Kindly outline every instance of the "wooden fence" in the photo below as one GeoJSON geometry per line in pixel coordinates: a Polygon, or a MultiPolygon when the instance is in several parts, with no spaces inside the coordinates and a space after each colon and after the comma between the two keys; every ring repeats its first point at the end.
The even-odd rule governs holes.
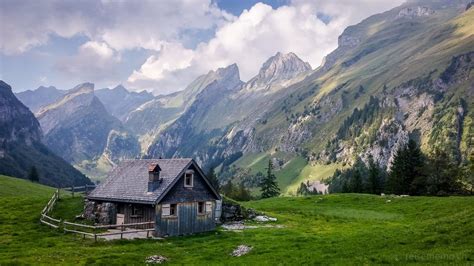
{"type": "Polygon", "coordinates": [[[56,219],[51,217],[48,215],[54,207],[56,203],[59,198],[59,189],[57,189],[47,204],[43,209],[41,213],[40,222],[56,229],[60,228],[61,221],[60,219],[56,219]]]}
{"type": "Polygon", "coordinates": [[[47,204],[42,211],[40,218],[40,222],[53,228],[58,229],[62,228],[65,233],[73,233],[81,235],[85,238],[87,236],[93,238],[96,242],[99,237],[103,237],[116,235],[120,235],[120,239],[123,239],[123,235],[133,233],[145,232],[148,239],[150,236],[150,232],[155,231],[154,227],[155,223],[154,221],[138,223],[123,224],[101,225],[95,226],[68,222],[64,220],[58,219],[53,218],[48,215],[54,207],[59,198],[59,189],[57,189],[47,204]],[[108,232],[103,230],[117,228],[120,230],[117,232],[108,232]],[[137,229],[133,228],[139,226],[144,226],[150,228],[141,229],[137,229]],[[132,230],[126,230],[128,229],[134,229],[132,230]]]}
{"type": "Polygon", "coordinates": [[[69,191],[71,192],[72,196],[73,198],[75,193],[75,192],[79,192],[79,193],[83,192],[83,193],[87,194],[91,191],[96,188],[96,185],[86,185],[84,186],[79,186],[75,187],[73,186],[69,187],[65,187],[64,190],[69,191]]]}

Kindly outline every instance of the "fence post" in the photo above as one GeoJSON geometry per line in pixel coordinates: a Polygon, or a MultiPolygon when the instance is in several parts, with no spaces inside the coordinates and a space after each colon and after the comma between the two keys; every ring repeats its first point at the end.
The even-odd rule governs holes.
{"type": "Polygon", "coordinates": [[[123,239],[124,224],[124,222],[122,222],[121,227],[121,239],[123,239]]]}
{"type": "Polygon", "coordinates": [[[72,197],[74,197],[74,186],[71,186],[72,197]]]}

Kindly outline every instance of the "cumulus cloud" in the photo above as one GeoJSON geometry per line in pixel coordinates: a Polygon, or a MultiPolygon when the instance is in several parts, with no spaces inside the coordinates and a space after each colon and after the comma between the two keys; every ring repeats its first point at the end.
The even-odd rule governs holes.
{"type": "Polygon", "coordinates": [[[163,43],[173,40],[178,41],[183,30],[191,29],[204,30],[216,27],[228,20],[234,19],[231,15],[221,10],[210,0],[173,0],[173,2],[148,0],[137,1],[83,0],[85,1],[57,0],[40,1],[34,0],[5,0],[0,2],[0,16],[2,20],[0,31],[2,36],[0,50],[5,54],[21,53],[33,47],[47,43],[52,34],[67,38],[77,34],[84,35],[95,41],[103,41],[116,50],[138,48],[153,49],[158,50],[163,43]]]}
{"type": "Polygon", "coordinates": [[[32,48],[46,44],[52,35],[68,38],[78,35],[85,36],[90,40],[79,47],[76,54],[60,58],[55,67],[63,73],[76,76],[82,80],[98,81],[105,80],[127,81],[127,85],[135,90],[147,89],[159,94],[180,90],[199,75],[214,69],[237,63],[240,69],[242,79],[247,80],[257,73],[261,64],[269,57],[278,52],[293,52],[314,67],[319,66],[324,56],[337,47],[337,38],[347,26],[354,24],[373,14],[387,10],[400,4],[403,0],[382,1],[378,0],[317,0],[290,0],[288,4],[275,9],[259,2],[236,18],[220,9],[213,0],[182,0],[164,1],[146,0],[138,1],[86,0],[82,1],[62,0],[39,1],[35,0],[2,0],[0,4],[0,15],[2,22],[0,26],[0,52],[6,55],[20,54],[32,48]],[[150,55],[140,67],[125,77],[117,75],[114,65],[124,63],[121,57],[123,51],[131,49],[145,49],[150,55]],[[189,44],[189,40],[200,40],[201,32],[211,33],[210,37],[198,44],[189,44]]]}
{"type": "Polygon", "coordinates": [[[148,87],[155,87],[159,93],[182,89],[197,76],[197,73],[203,74],[210,70],[236,63],[239,67],[243,80],[248,80],[257,73],[262,63],[277,52],[294,52],[304,60],[309,62],[314,69],[320,65],[325,55],[337,47],[337,38],[347,26],[357,23],[366,17],[378,12],[382,12],[400,4],[403,0],[387,1],[366,0],[356,1],[345,0],[339,1],[323,0],[319,1],[301,0],[295,0],[289,5],[274,9],[269,5],[258,3],[248,10],[244,11],[238,18],[224,24],[216,30],[215,36],[207,42],[200,44],[195,50],[182,53],[171,50],[163,50],[159,57],[152,56],[143,64],[140,70],[134,72],[128,81],[130,86],[140,88],[145,81],[148,87]],[[163,72],[163,65],[173,64],[174,68],[163,72]],[[179,80],[175,79],[177,72],[180,76],[179,80]],[[318,18],[318,14],[323,15],[324,19],[318,18]],[[178,64],[174,62],[186,62],[186,64],[178,64]],[[172,78],[176,82],[169,82],[172,78]]]}
{"type": "Polygon", "coordinates": [[[118,78],[116,69],[117,65],[121,62],[121,58],[119,54],[104,42],[99,42],[89,41],[80,46],[76,55],[64,57],[59,60],[56,65],[57,69],[71,77],[75,77],[82,81],[88,80],[97,81],[110,81],[118,78]]]}

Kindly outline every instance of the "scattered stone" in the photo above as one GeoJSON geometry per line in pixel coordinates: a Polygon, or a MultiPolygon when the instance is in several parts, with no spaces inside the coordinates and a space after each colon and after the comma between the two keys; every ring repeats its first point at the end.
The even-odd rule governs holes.
{"type": "Polygon", "coordinates": [[[230,254],[235,257],[239,257],[248,253],[252,250],[252,247],[251,247],[244,245],[240,245],[230,254]]]}
{"type": "Polygon", "coordinates": [[[381,193],[381,196],[384,197],[385,197],[385,193],[381,193]]]}
{"type": "Polygon", "coordinates": [[[239,232],[246,229],[266,228],[284,228],[284,226],[282,225],[277,224],[277,225],[270,224],[262,225],[246,225],[242,222],[235,222],[233,223],[228,223],[224,224],[221,226],[224,230],[231,231],[235,231],[239,232]]]}
{"type": "Polygon", "coordinates": [[[258,216],[259,213],[255,210],[251,208],[250,208],[246,210],[247,215],[246,215],[248,219],[253,219],[258,216]]]}
{"type": "Polygon", "coordinates": [[[244,219],[244,216],[242,212],[242,208],[240,205],[225,201],[224,200],[222,204],[222,208],[221,221],[224,223],[231,221],[240,221],[244,219]]]}
{"type": "Polygon", "coordinates": [[[235,223],[231,223],[223,224],[222,227],[223,229],[233,231],[237,230],[241,230],[245,229],[245,224],[244,226],[243,222],[233,222],[235,223]]]}
{"type": "Polygon", "coordinates": [[[272,222],[276,222],[277,220],[277,218],[275,218],[263,215],[259,215],[254,218],[255,221],[260,222],[267,222],[271,221],[272,222]]]}
{"type": "Polygon", "coordinates": [[[148,264],[161,264],[169,260],[165,257],[160,255],[152,255],[154,256],[147,257],[145,262],[148,264]]]}
{"type": "Polygon", "coordinates": [[[386,203],[390,203],[392,201],[390,200],[386,200],[386,203]]]}

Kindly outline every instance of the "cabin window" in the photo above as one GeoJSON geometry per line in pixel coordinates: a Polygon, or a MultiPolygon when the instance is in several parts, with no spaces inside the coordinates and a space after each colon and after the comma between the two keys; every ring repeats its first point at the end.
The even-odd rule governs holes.
{"type": "Polygon", "coordinates": [[[193,172],[191,171],[185,173],[185,178],[184,187],[193,187],[193,172]]]}
{"type": "Polygon", "coordinates": [[[143,212],[142,208],[138,207],[139,206],[132,205],[132,211],[131,215],[136,217],[139,216],[143,215],[143,212]]]}
{"type": "Polygon", "coordinates": [[[205,203],[203,202],[198,202],[198,214],[204,214],[205,212],[205,203]]]}
{"type": "Polygon", "coordinates": [[[162,207],[162,216],[165,217],[173,216],[177,216],[177,204],[163,204],[162,207]]]}

